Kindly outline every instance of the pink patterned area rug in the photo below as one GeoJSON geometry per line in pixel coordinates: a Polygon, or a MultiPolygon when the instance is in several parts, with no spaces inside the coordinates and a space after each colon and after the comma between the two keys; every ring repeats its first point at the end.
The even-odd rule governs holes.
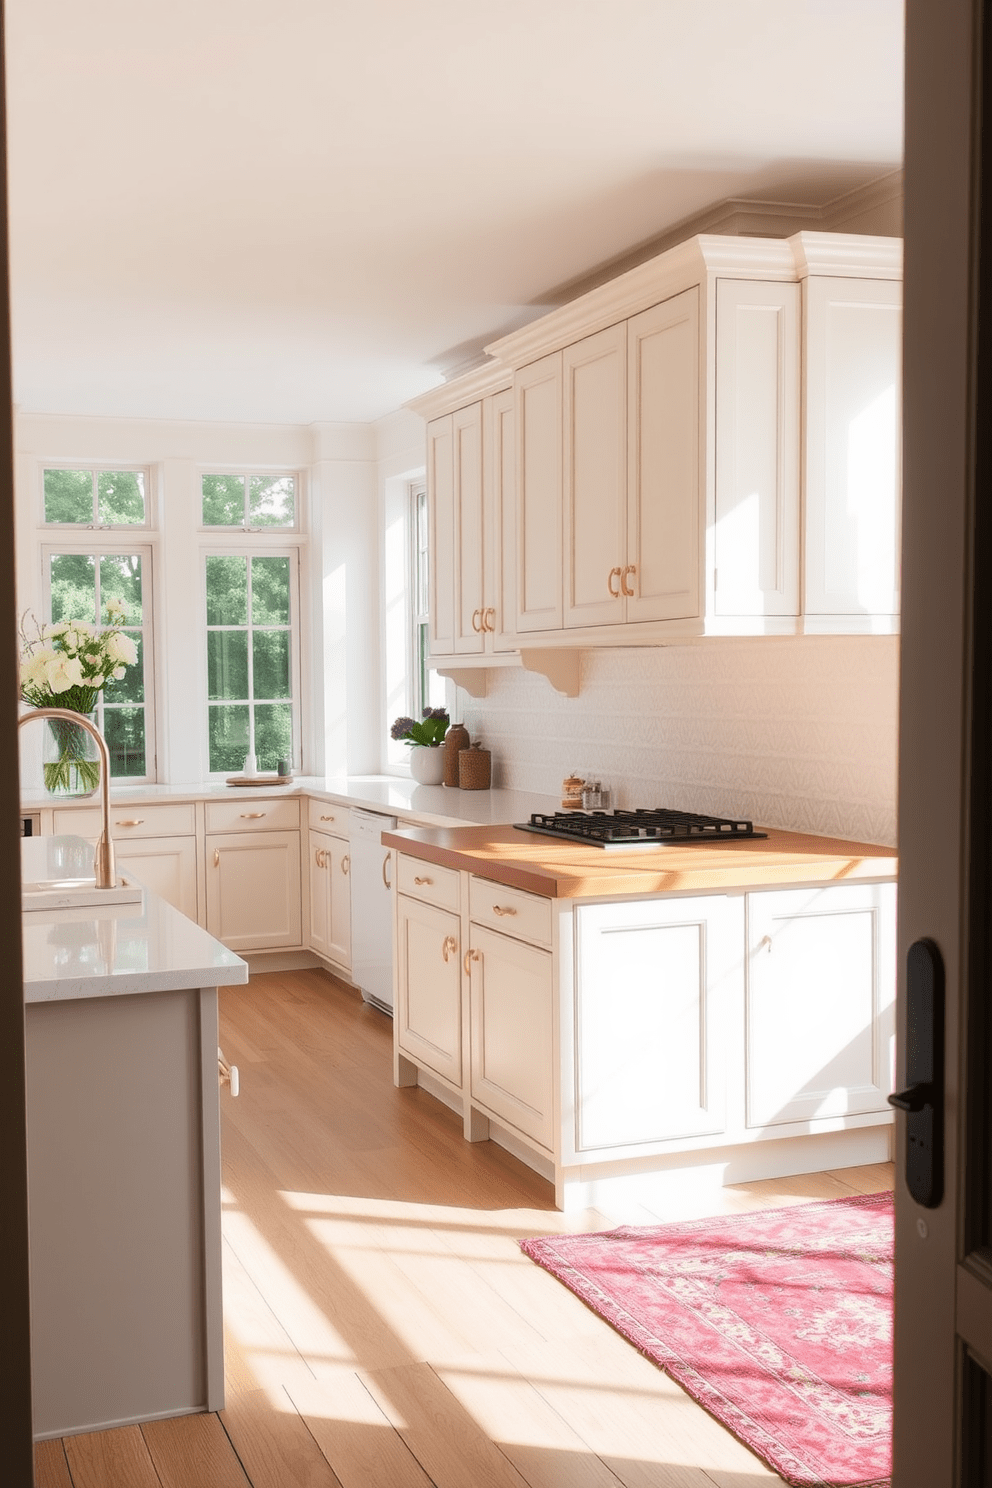
{"type": "Polygon", "coordinates": [[[808,1488],[888,1488],[891,1468],[893,1201],[890,1192],[654,1227],[524,1240],[521,1248],[607,1320],[790,1484],[808,1488]]]}

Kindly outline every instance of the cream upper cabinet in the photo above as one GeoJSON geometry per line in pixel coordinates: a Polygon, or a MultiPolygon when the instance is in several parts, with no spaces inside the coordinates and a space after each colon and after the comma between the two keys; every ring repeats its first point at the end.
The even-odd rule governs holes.
{"type": "Polygon", "coordinates": [[[455,559],[454,505],[454,451],[453,416],[449,415],[431,421],[427,430],[427,473],[429,516],[430,570],[429,579],[430,634],[432,652],[445,655],[454,652],[455,613],[453,580],[455,559]]]}
{"type": "Polygon", "coordinates": [[[800,286],[788,283],[721,280],[716,288],[715,432],[715,518],[712,529],[712,609],[720,616],[798,616],[800,609],[800,286]]]}
{"type": "Polygon", "coordinates": [[[432,656],[480,656],[506,647],[503,634],[509,609],[503,600],[505,536],[512,522],[510,499],[513,483],[513,394],[509,387],[466,405],[428,424],[428,482],[430,521],[430,603],[432,656]]]}
{"type": "Polygon", "coordinates": [[[524,664],[555,679],[554,650],[599,645],[646,644],[701,636],[893,631],[898,617],[901,242],[895,239],[804,231],[789,240],[707,236],[693,238],[492,344],[490,366],[413,403],[429,416],[429,460],[437,524],[449,512],[431,552],[436,577],[435,652],[441,656],[519,649],[524,664]],[[481,439],[465,405],[468,388],[494,390],[499,373],[512,377],[513,408],[498,428],[493,406],[481,409],[481,439]],[[482,448],[482,514],[474,502],[482,448]]]}
{"type": "Polygon", "coordinates": [[[521,633],[561,630],[562,619],[562,353],[557,352],[519,370],[514,376],[516,464],[515,585],[515,629],[521,633]]]}
{"type": "Polygon", "coordinates": [[[699,290],[694,287],[632,318],[627,325],[628,409],[627,571],[622,575],[627,620],[650,621],[682,619],[699,615],[700,600],[701,489],[700,485],[701,445],[699,326],[699,290]]]}
{"type": "Polygon", "coordinates": [[[867,280],[811,275],[805,280],[806,532],[805,611],[815,629],[872,629],[870,617],[897,616],[899,608],[901,389],[901,283],[890,280],[867,280]]]}
{"type": "Polygon", "coordinates": [[[566,348],[563,353],[563,420],[564,626],[613,625],[624,618],[621,578],[627,564],[626,479],[626,326],[621,323],[566,348]]]}

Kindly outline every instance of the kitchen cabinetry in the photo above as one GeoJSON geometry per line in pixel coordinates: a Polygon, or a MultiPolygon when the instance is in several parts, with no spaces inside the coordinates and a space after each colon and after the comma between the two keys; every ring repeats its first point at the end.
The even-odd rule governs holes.
{"type": "Polygon", "coordinates": [[[294,799],[274,801],[206,803],[206,929],[234,951],[247,951],[301,946],[302,922],[299,802],[294,799]]]}
{"type": "Polygon", "coordinates": [[[408,1080],[423,1068],[460,1100],[467,1137],[485,1137],[494,1122],[520,1155],[555,1178],[558,1201],[565,1208],[593,1202],[597,1183],[616,1184],[630,1196],[697,1173],[772,1176],[888,1156],[894,1031],[895,886],[892,882],[819,883],[799,888],[645,896],[597,901],[549,899],[400,852],[397,877],[423,897],[397,896],[397,1047],[408,1080]]]}
{"type": "Polygon", "coordinates": [[[510,517],[506,505],[512,473],[512,394],[508,386],[457,408],[429,424],[428,434],[431,654],[435,657],[490,654],[499,649],[505,624],[502,585],[503,523],[510,517]]]}
{"type": "Polygon", "coordinates": [[[351,886],[349,839],[349,813],[347,809],[312,800],[309,804],[308,872],[310,924],[309,947],[345,972],[349,971],[351,962],[351,886]]]}
{"type": "MultiPolygon", "coordinates": [[[[553,674],[544,660],[556,648],[661,642],[697,636],[889,631],[897,628],[899,524],[898,440],[901,242],[891,239],[803,232],[791,240],[697,237],[489,346],[493,364],[471,377],[513,375],[515,479],[507,498],[513,516],[494,529],[512,611],[501,624],[505,647],[517,646],[524,665],[553,674]]],[[[456,505],[455,429],[464,410],[432,420],[429,467],[438,513],[456,505]]],[[[485,645],[458,638],[456,605],[439,594],[436,651],[472,651],[476,665],[486,664],[485,645]]],[[[455,537],[438,533],[434,571],[476,571],[455,537]]],[[[464,391],[456,382],[412,402],[428,416],[456,406],[464,391]]]]}
{"type": "MultiPolygon", "coordinates": [[[[194,805],[190,802],[161,804],[147,804],[136,808],[112,809],[111,830],[114,839],[116,863],[120,869],[130,868],[139,881],[192,920],[198,920],[196,828],[194,805]]],[[[53,817],[54,835],[74,834],[95,843],[102,829],[102,816],[98,806],[78,809],[55,809],[53,817]]]]}
{"type": "Polygon", "coordinates": [[[433,867],[403,875],[407,883],[422,895],[416,899],[401,891],[396,899],[396,993],[394,1015],[394,1034],[399,1052],[446,1082],[454,1091],[463,1089],[462,946],[460,914],[442,906],[449,900],[452,879],[457,906],[458,876],[433,867]]]}

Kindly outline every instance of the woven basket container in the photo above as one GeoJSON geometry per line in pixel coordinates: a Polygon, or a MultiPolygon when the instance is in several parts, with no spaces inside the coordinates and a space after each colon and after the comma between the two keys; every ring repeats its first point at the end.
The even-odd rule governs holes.
{"type": "Polygon", "coordinates": [[[461,750],[458,755],[459,769],[459,784],[462,789],[489,789],[491,784],[491,752],[475,745],[470,748],[461,750]]]}

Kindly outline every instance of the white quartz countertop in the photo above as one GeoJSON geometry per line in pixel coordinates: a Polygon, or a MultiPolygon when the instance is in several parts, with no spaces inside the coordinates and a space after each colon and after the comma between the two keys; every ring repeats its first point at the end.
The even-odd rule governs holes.
{"type": "MultiPolygon", "coordinates": [[[[220,780],[199,784],[147,785],[130,787],[112,786],[112,803],[117,807],[144,803],[293,796],[304,796],[403,817],[413,825],[438,826],[509,824],[527,820],[532,812],[557,810],[561,804],[555,797],[501,789],[468,791],[440,786],[422,786],[409,777],[372,775],[348,777],[297,777],[287,786],[230,787],[220,780]]],[[[22,810],[27,811],[54,806],[60,811],[99,804],[97,796],[80,800],[59,800],[40,792],[22,795],[22,810]]]]}
{"type": "MultiPolygon", "coordinates": [[[[249,975],[246,963],[158,896],[145,889],[142,902],[104,907],[29,911],[22,916],[24,996],[26,1002],[56,1001],[246,983],[249,975]]],[[[22,840],[22,871],[26,881],[77,877],[92,870],[93,847],[77,837],[57,836],[22,840]]]]}

